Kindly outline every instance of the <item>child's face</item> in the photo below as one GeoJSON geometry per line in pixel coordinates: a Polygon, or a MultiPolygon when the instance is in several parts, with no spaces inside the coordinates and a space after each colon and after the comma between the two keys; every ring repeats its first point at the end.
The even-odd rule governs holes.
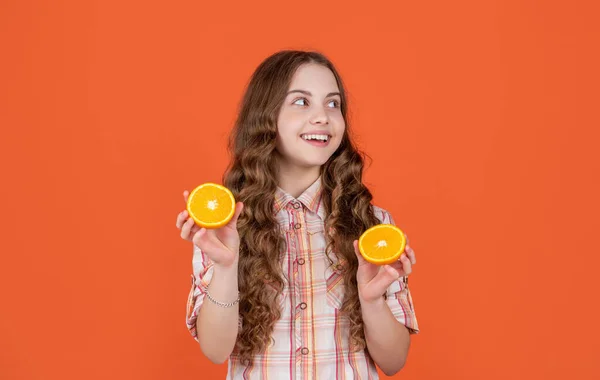
{"type": "Polygon", "coordinates": [[[306,64],[299,67],[294,76],[278,117],[278,123],[277,150],[288,165],[292,165],[306,168],[319,167],[327,161],[340,145],[345,129],[345,123],[341,111],[341,99],[335,77],[329,69],[321,65],[315,64],[306,64]]]}

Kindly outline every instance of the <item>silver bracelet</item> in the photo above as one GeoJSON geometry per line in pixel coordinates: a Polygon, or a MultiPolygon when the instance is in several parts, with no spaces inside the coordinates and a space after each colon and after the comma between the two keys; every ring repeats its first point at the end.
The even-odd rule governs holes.
{"type": "Polygon", "coordinates": [[[238,297],[235,301],[227,303],[223,303],[218,301],[213,298],[212,297],[208,291],[208,289],[206,289],[205,293],[209,300],[213,303],[221,307],[228,308],[233,306],[239,302],[240,300],[239,295],[239,291],[238,293],[238,297]]]}

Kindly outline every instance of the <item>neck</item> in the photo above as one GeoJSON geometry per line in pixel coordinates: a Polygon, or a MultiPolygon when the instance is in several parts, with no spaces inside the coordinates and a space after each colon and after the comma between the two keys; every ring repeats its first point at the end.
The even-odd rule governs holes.
{"type": "Polygon", "coordinates": [[[278,174],[278,186],[286,192],[296,198],[297,198],[309,187],[317,180],[320,175],[320,167],[318,166],[308,168],[306,167],[300,167],[280,162],[278,174]]]}

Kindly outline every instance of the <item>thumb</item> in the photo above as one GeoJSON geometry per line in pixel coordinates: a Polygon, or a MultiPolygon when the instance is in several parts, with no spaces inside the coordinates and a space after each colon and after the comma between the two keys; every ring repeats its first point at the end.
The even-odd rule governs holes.
{"type": "Polygon", "coordinates": [[[229,223],[230,226],[236,227],[237,223],[237,221],[244,207],[242,202],[237,202],[236,205],[235,211],[233,216],[229,223]]]}
{"type": "Polygon", "coordinates": [[[355,254],[356,254],[358,260],[359,266],[366,264],[367,264],[367,262],[364,258],[360,252],[358,245],[358,240],[354,240],[353,245],[355,254]]]}

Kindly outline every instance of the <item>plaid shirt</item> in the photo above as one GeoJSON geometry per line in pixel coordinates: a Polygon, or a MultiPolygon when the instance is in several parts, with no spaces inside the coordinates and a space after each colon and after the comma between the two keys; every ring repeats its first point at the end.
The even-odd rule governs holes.
{"type": "MultiPolygon", "coordinates": [[[[343,277],[337,270],[336,265],[329,266],[325,253],[326,242],[324,231],[325,210],[321,202],[321,182],[320,178],[296,199],[278,187],[275,197],[275,213],[286,239],[286,250],[281,264],[283,269],[285,286],[278,303],[283,311],[281,318],[274,326],[272,345],[266,348],[265,353],[256,356],[251,366],[242,365],[234,353],[229,357],[227,379],[266,379],[270,380],[291,379],[299,380],[314,379],[379,379],[374,361],[364,350],[353,352],[349,350],[349,320],[340,314],[343,297],[343,277]]],[[[198,247],[194,246],[192,286],[188,299],[186,320],[187,326],[193,337],[197,340],[196,323],[198,312],[204,300],[205,292],[212,277],[213,269],[211,261],[198,247]]],[[[410,292],[405,278],[400,278],[389,287],[386,296],[386,301],[396,319],[407,327],[410,333],[418,333],[418,327],[410,292]]],[[[377,206],[373,206],[376,215],[382,223],[394,224],[391,215],[377,206]]],[[[335,265],[335,254],[330,254],[335,265]]]]}

